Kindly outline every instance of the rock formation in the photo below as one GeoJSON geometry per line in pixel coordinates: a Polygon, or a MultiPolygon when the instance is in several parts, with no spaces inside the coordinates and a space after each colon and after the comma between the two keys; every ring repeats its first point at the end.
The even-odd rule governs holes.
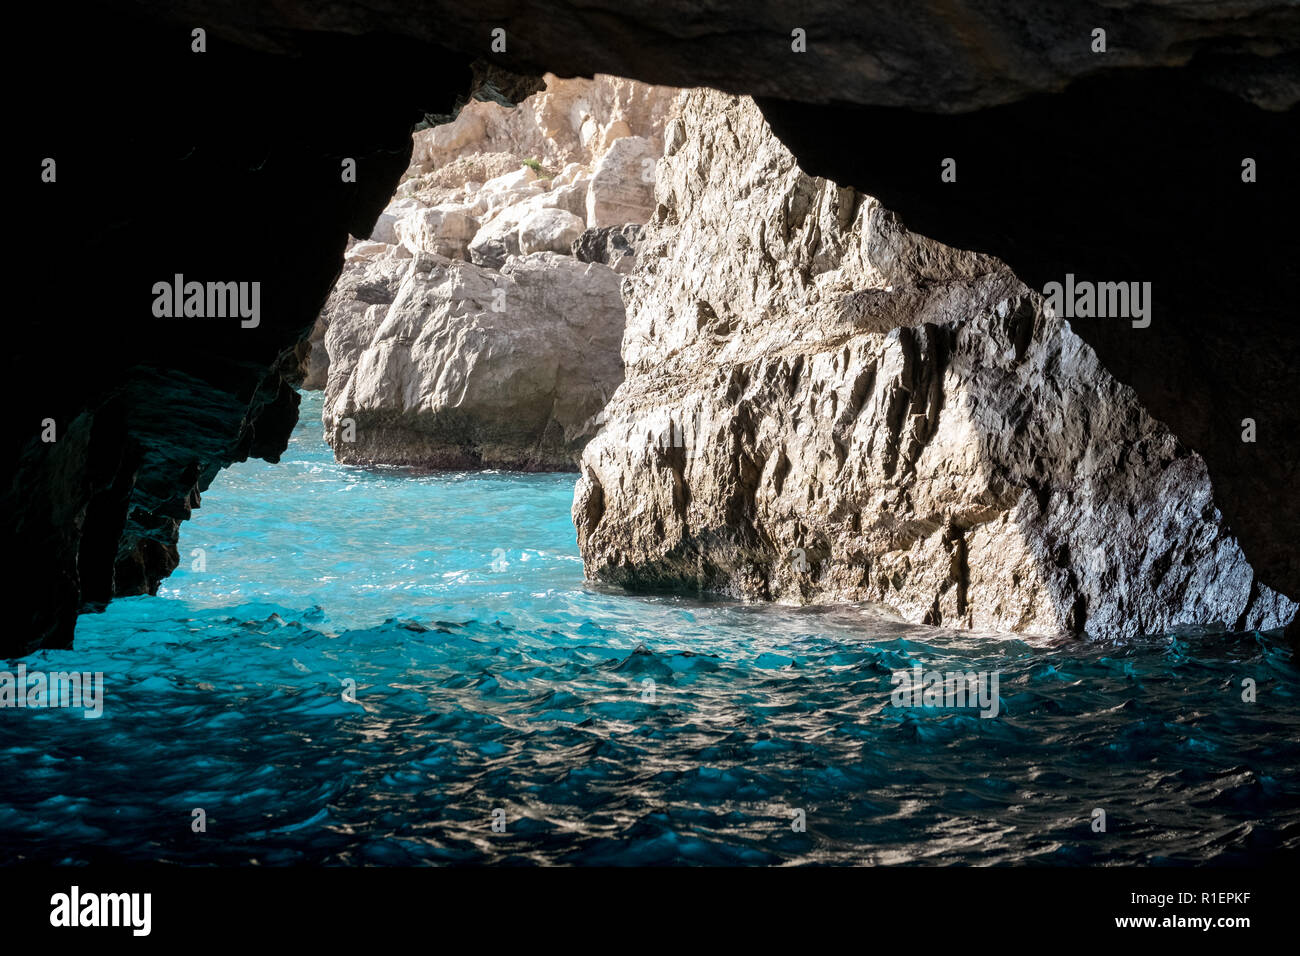
{"type": "MultiPolygon", "coordinates": [[[[1291,300],[1300,258],[1285,225],[1300,209],[1300,122],[1300,8],[1253,0],[1225,4],[1082,1],[1064,6],[1002,0],[916,7],[817,0],[801,7],[652,0],[536,5],[450,2],[214,5],[196,0],[87,2],[15,9],[10,32],[39,46],[45,72],[67,81],[24,92],[15,105],[15,182],[26,231],[24,275],[30,288],[52,291],[37,316],[12,322],[7,374],[11,403],[0,522],[19,567],[4,579],[13,615],[0,654],[69,645],[78,610],[153,589],[177,562],[175,530],[220,468],[253,454],[275,460],[295,420],[296,361],[342,265],[349,234],[367,236],[410,162],[410,128],[423,118],[452,116],[485,74],[514,103],[534,91],[539,73],[611,73],[652,83],[754,93],[772,126],[807,171],[875,196],[920,235],[998,256],[1034,289],[1063,275],[1152,280],[1161,312],[1140,336],[1095,321],[1070,323],[1112,374],[1209,466],[1215,501],[1265,585],[1300,596],[1300,497],[1292,495],[1300,453],[1300,405],[1294,401],[1300,357],[1291,300]],[[174,274],[264,284],[260,327],[152,318],[147,305],[150,285],[174,274]],[[70,222],[78,223],[73,267],[62,254],[70,222]],[[36,175],[45,158],[58,160],[57,185],[36,175]],[[939,180],[940,162],[958,159],[957,182],[939,180]],[[1260,440],[1242,443],[1241,421],[1255,419],[1260,440]],[[508,53],[491,49],[495,28],[507,30],[508,53]],[[1095,29],[1108,30],[1107,52],[1092,52],[1095,29]],[[1243,182],[1244,159],[1258,162],[1257,181],[1243,182]],[[58,442],[41,440],[45,420],[57,422],[58,442]],[[191,32],[206,29],[206,51],[195,54],[191,32]],[[354,159],[356,180],[340,181],[339,165],[354,159]],[[794,30],[804,30],[806,53],[795,53],[794,30]],[[287,211],[292,210],[294,242],[284,242],[287,211]]],[[[517,166],[516,156],[458,160],[480,184],[517,166]]]]}
{"type": "Polygon", "coordinates": [[[653,169],[662,151],[655,143],[641,136],[628,136],[615,142],[599,162],[593,175],[586,202],[587,225],[592,228],[608,228],[630,223],[643,223],[653,211],[653,169]]]}
{"type": "Polygon", "coordinates": [[[630,268],[629,244],[620,245],[612,262],[574,254],[593,245],[584,235],[634,229],[652,212],[654,159],[662,149],[663,122],[676,91],[609,77],[565,81],[549,76],[545,88],[514,107],[474,99],[452,122],[416,133],[413,160],[406,179],[366,240],[350,246],[343,272],[313,331],[303,384],[326,389],[324,428],[339,461],[453,469],[500,468],[531,470],[571,470],[594,429],[592,420],[622,380],[620,349],[624,323],[618,271],[630,268]],[[483,171],[498,172],[484,183],[468,178],[483,171]]]}
{"type": "Polygon", "coordinates": [[[340,461],[452,469],[569,470],[594,429],[592,421],[622,378],[619,348],[623,327],[618,275],[607,267],[548,252],[509,257],[500,271],[427,253],[403,260],[386,256],[364,261],[368,243],[355,246],[348,264],[363,263],[362,281],[330,298],[335,310],[324,339],[332,361],[324,414],[325,432],[340,461]]]}
{"type": "Polygon", "coordinates": [[[868,600],[891,606],[909,621],[1004,631],[1125,637],[1192,624],[1277,628],[1291,620],[1297,606],[1259,583],[1215,505],[1204,462],[1143,410],[1132,391],[1111,377],[1088,346],[1002,263],[909,234],[894,216],[869,197],[803,173],[749,99],[695,91],[681,98],[681,128],[657,170],[656,213],[639,245],[638,265],[627,281],[626,379],[603,414],[604,428],[585,450],[573,513],[589,575],[630,587],[671,588],[786,601],[868,600]]]}
{"type": "Polygon", "coordinates": [[[621,139],[634,135],[648,139],[649,148],[657,154],[662,151],[662,128],[672,100],[663,89],[617,76],[599,74],[591,78],[566,79],[552,74],[544,76],[544,88],[512,106],[491,100],[475,99],[468,102],[450,122],[415,132],[411,173],[432,175],[436,187],[440,170],[487,156],[531,157],[545,167],[560,170],[574,163],[586,166],[602,157],[621,139]]]}

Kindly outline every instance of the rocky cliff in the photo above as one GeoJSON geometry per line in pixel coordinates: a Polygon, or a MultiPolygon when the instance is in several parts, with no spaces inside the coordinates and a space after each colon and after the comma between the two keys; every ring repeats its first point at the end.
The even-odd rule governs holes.
{"type": "Polygon", "coordinates": [[[349,254],[349,265],[361,264],[364,283],[335,297],[351,296],[352,312],[331,322],[324,341],[332,359],[323,420],[327,437],[340,461],[449,469],[571,470],[594,428],[590,423],[623,377],[618,348],[624,326],[618,276],[606,266],[548,252],[509,257],[500,270],[489,270],[465,261],[425,255],[397,261],[397,273],[384,276],[395,260],[365,261],[369,244],[360,244],[349,254]]]}
{"type": "Polygon", "coordinates": [[[624,586],[718,591],[747,598],[793,601],[869,600],[891,606],[910,621],[1005,631],[1129,636],[1193,624],[1278,628],[1291,619],[1297,606],[1259,583],[1216,507],[1205,465],[1100,365],[1092,349],[999,261],[914,236],[872,198],[803,173],[749,99],[699,91],[683,95],[657,173],[656,206],[627,285],[626,379],[605,411],[602,431],[585,451],[573,512],[589,575],[624,586]]]}
{"type": "Polygon", "coordinates": [[[351,242],[341,277],[313,329],[304,384],[325,389],[324,429],[339,461],[439,468],[572,469],[594,429],[592,421],[622,380],[623,308],[618,274],[631,268],[629,233],[653,211],[653,164],[662,152],[663,121],[677,91],[607,76],[567,81],[548,75],[543,89],[514,106],[489,99],[472,99],[452,121],[416,132],[412,163],[394,198],[365,242],[351,242]]]}

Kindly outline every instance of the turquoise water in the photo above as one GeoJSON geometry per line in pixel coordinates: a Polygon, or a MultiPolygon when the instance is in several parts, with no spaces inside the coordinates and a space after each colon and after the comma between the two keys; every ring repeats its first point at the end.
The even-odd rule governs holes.
{"type": "Polygon", "coordinates": [[[123,600],[79,622],[75,650],[31,655],[28,669],[104,671],[104,715],[94,720],[70,710],[0,710],[0,860],[378,864],[461,862],[640,864],[695,863],[1253,863],[1279,859],[1300,846],[1300,737],[1294,660],[1277,641],[1261,635],[1174,635],[1127,646],[1045,643],[908,626],[867,608],[793,609],[624,594],[585,585],[569,513],[574,476],[505,475],[415,476],[337,466],[319,434],[320,395],[306,394],[301,423],[281,464],[243,463],[222,474],[181,536],[182,565],[157,596],[123,600]],[[987,719],[970,709],[891,706],[891,674],[912,667],[999,673],[1000,712],[987,719]],[[1240,699],[1245,677],[1257,682],[1256,702],[1240,699]],[[1095,808],[1106,810],[1106,832],[1093,832],[1095,808]],[[193,830],[194,810],[205,811],[206,832],[193,830]]]}

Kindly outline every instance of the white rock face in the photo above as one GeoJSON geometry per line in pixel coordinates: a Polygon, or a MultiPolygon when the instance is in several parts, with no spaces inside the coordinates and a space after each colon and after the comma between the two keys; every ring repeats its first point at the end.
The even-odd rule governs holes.
{"type": "Polygon", "coordinates": [[[584,166],[579,163],[569,163],[552,179],[552,189],[574,184],[589,178],[584,166]]]}
{"type": "Polygon", "coordinates": [[[623,345],[627,377],[602,415],[604,426],[585,450],[572,511],[588,576],[634,588],[666,588],[790,602],[872,601],[892,608],[909,621],[983,630],[1124,637],[1218,623],[1240,628],[1284,626],[1297,605],[1260,584],[1216,508],[1205,467],[1110,376],[1090,349],[998,260],[950,249],[909,233],[871,198],[802,173],[749,100],[705,91],[686,93],[657,174],[655,215],[637,246],[635,270],[624,282],[627,322],[623,345]]]}
{"type": "Polygon", "coordinates": [[[531,200],[541,197],[532,197],[529,201],[503,207],[483,225],[467,245],[467,257],[477,265],[498,269],[502,267],[509,256],[520,255],[519,238],[519,227],[524,219],[541,208],[540,204],[531,200]]]}
{"type": "Polygon", "coordinates": [[[585,224],[582,219],[563,209],[543,208],[530,213],[521,221],[518,232],[519,251],[524,255],[536,252],[552,252],[567,254],[571,252],[573,244],[585,231],[585,224]]]}
{"type": "Polygon", "coordinates": [[[396,228],[399,221],[421,209],[422,205],[414,199],[394,199],[382,212],[369,238],[374,241],[387,244],[394,244],[400,241],[397,235],[396,228]]]}
{"type": "Polygon", "coordinates": [[[466,258],[469,244],[479,230],[479,221],[469,214],[464,207],[440,206],[429,208],[419,208],[395,223],[394,232],[397,241],[413,255],[424,252],[451,258],[466,258]]]}
{"type": "Polygon", "coordinates": [[[392,244],[382,241],[368,241],[355,242],[348,250],[345,255],[345,263],[352,264],[359,260],[369,260],[379,256],[393,253],[392,244]]]}
{"type": "Polygon", "coordinates": [[[365,277],[334,298],[325,340],[330,359],[324,418],[326,435],[341,462],[386,463],[442,469],[570,470],[595,427],[593,420],[623,377],[618,351],[624,323],[618,276],[607,267],[546,252],[510,258],[500,272],[434,255],[371,263],[365,277]]]}
{"type": "Polygon", "coordinates": [[[539,181],[540,177],[537,172],[527,165],[521,165],[518,169],[490,180],[484,184],[478,194],[485,199],[489,209],[494,209],[513,204],[540,194],[544,187],[539,181]]]}
{"type": "MultiPolygon", "coordinates": [[[[631,247],[626,241],[610,252],[604,235],[590,237],[583,260],[572,258],[575,242],[583,236],[594,166],[623,141],[634,141],[636,155],[661,150],[663,124],[677,91],[614,78],[559,80],[551,77],[547,89],[511,109],[488,102],[470,102],[453,123],[416,133],[413,165],[368,240],[350,245],[342,277],[313,330],[304,385],[327,389],[326,430],[340,460],[447,468],[572,468],[592,429],[588,424],[621,380],[620,346],[624,321],[617,276],[604,262],[625,273],[632,266],[631,247]]],[[[636,194],[642,186],[621,193],[617,178],[629,163],[610,162],[604,168],[600,195],[636,194]]],[[[625,203],[620,214],[646,217],[648,208],[625,203]]]]}
{"type": "Polygon", "coordinates": [[[543,208],[553,208],[562,209],[579,218],[585,225],[586,203],[589,178],[584,176],[577,181],[566,185],[552,185],[546,196],[538,201],[543,208]]]}
{"type": "Polygon", "coordinates": [[[347,251],[345,268],[313,329],[304,388],[326,389],[332,369],[335,375],[349,375],[363,339],[377,328],[410,265],[410,257],[397,257],[398,247],[380,242],[369,241],[356,243],[347,251]],[[332,350],[338,362],[330,363],[331,333],[333,333],[332,350]]]}
{"type": "Polygon", "coordinates": [[[654,211],[654,170],[659,153],[651,141],[643,137],[626,136],[617,140],[599,161],[590,182],[586,199],[586,215],[588,228],[598,228],[645,222],[654,211]]]}
{"type": "Polygon", "coordinates": [[[531,96],[513,109],[492,102],[470,101],[452,123],[415,133],[413,166],[429,170],[441,168],[467,155],[493,153],[536,159],[546,168],[561,169],[574,162],[588,167],[621,138],[635,134],[652,140],[654,154],[662,152],[663,129],[676,91],[626,79],[599,74],[591,79],[563,79],[547,74],[545,91],[531,96]]]}

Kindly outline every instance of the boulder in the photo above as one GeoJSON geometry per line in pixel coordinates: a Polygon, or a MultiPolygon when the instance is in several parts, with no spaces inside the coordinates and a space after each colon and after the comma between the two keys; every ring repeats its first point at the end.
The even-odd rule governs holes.
{"type": "Polygon", "coordinates": [[[552,189],[562,186],[570,185],[589,178],[589,175],[582,164],[574,162],[566,165],[554,178],[552,182],[552,189]]]}
{"type": "Polygon", "coordinates": [[[331,346],[345,368],[350,367],[350,357],[357,351],[350,343],[366,329],[373,330],[383,318],[411,264],[411,258],[392,255],[399,247],[372,242],[356,243],[350,251],[343,271],[314,325],[308,340],[310,348],[304,362],[303,389],[316,390],[327,388],[331,365],[331,346]],[[335,335],[332,344],[328,341],[332,327],[335,335]]]}
{"type": "Polygon", "coordinates": [[[519,255],[519,225],[526,216],[539,207],[533,204],[521,203],[502,208],[482,225],[467,246],[467,256],[474,264],[494,269],[501,269],[508,257],[519,255]]]}
{"type": "Polygon", "coordinates": [[[584,231],[583,219],[565,210],[556,208],[541,208],[530,213],[521,221],[518,231],[518,242],[520,254],[527,255],[534,252],[554,252],[567,255],[571,254],[573,244],[584,231]]]}
{"type": "Polygon", "coordinates": [[[553,185],[542,200],[538,201],[543,208],[557,208],[562,209],[583,220],[585,229],[587,186],[587,179],[583,177],[576,182],[562,185],[553,185]]]}
{"type": "Polygon", "coordinates": [[[467,258],[469,244],[479,230],[479,223],[464,207],[452,206],[438,206],[417,209],[397,222],[394,231],[399,242],[414,255],[424,252],[451,258],[467,258]]]}

